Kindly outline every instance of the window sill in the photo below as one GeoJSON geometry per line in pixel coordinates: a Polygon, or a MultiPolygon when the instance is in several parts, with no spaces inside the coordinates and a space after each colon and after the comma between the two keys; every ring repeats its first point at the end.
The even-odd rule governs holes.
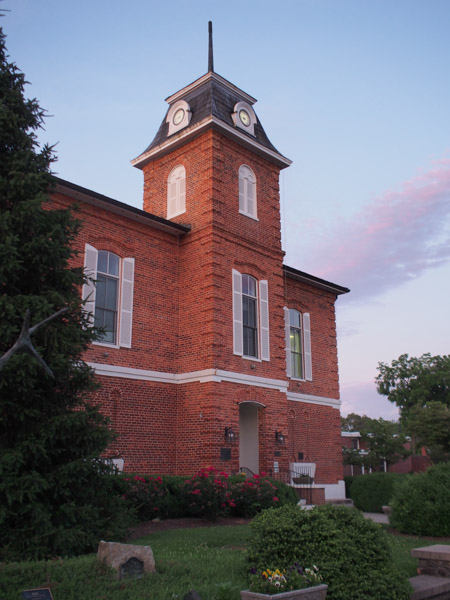
{"type": "Polygon", "coordinates": [[[93,341],[92,344],[93,345],[99,346],[116,349],[119,349],[120,347],[119,345],[106,342],[97,341],[93,341]]]}
{"type": "Polygon", "coordinates": [[[262,359],[255,357],[247,356],[243,355],[242,358],[246,360],[257,362],[262,362],[262,359]]]}
{"type": "Polygon", "coordinates": [[[240,210],[239,209],[239,213],[247,217],[259,222],[259,219],[256,217],[240,210]]]}

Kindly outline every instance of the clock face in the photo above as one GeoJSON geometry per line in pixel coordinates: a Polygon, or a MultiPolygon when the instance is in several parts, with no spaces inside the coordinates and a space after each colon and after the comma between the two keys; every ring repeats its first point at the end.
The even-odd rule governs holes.
{"type": "Polygon", "coordinates": [[[250,125],[250,117],[247,111],[243,109],[242,108],[239,112],[239,118],[243,125],[248,126],[250,125]]]}
{"type": "Polygon", "coordinates": [[[173,124],[175,125],[179,125],[182,121],[184,117],[185,113],[184,109],[183,108],[179,108],[175,113],[173,117],[173,124]]]}

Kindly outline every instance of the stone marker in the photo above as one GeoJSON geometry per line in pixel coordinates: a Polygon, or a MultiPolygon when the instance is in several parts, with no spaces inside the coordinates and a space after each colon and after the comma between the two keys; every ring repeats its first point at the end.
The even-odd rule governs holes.
{"type": "Polygon", "coordinates": [[[53,600],[53,597],[49,588],[36,588],[38,589],[28,590],[22,591],[22,600],[53,600]]]}
{"type": "Polygon", "coordinates": [[[98,560],[103,564],[114,569],[117,573],[117,579],[131,578],[138,579],[148,573],[155,572],[155,563],[151,547],[110,542],[100,541],[98,549],[98,560]]]}

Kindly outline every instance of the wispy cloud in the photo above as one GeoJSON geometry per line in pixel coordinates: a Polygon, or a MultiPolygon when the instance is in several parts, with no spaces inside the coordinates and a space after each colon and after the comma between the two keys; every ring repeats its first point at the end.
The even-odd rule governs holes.
{"type": "Polygon", "coordinates": [[[353,300],[369,296],[374,297],[398,286],[450,260],[450,159],[443,159],[434,163],[428,171],[403,183],[398,191],[388,191],[368,205],[352,219],[334,223],[332,229],[322,233],[315,247],[310,248],[308,270],[324,278],[351,287],[353,300]]]}

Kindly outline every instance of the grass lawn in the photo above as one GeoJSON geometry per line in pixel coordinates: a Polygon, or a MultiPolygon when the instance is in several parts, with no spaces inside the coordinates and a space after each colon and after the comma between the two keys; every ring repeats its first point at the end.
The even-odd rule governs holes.
{"type": "MultiPolygon", "coordinates": [[[[0,564],[0,600],[20,600],[22,590],[46,586],[51,588],[54,600],[182,600],[189,590],[195,589],[203,600],[240,600],[240,590],[247,587],[246,568],[244,550],[250,535],[249,525],[197,528],[164,531],[132,542],[151,546],[155,556],[157,572],[138,581],[112,579],[111,573],[98,566],[95,554],[72,559],[0,564]]],[[[450,543],[450,540],[428,540],[412,536],[399,536],[387,533],[392,550],[394,563],[408,578],[416,574],[416,560],[410,557],[410,549],[437,543],[450,543]]]]}
{"type": "Polygon", "coordinates": [[[450,538],[441,538],[427,539],[410,535],[395,535],[387,532],[389,542],[391,549],[394,563],[398,569],[408,577],[411,577],[417,574],[417,559],[413,558],[410,553],[412,549],[437,544],[450,544],[450,538]]]}
{"type": "Polygon", "coordinates": [[[21,591],[47,585],[51,589],[54,600],[182,600],[191,589],[195,589],[203,600],[240,600],[240,590],[247,587],[246,567],[244,557],[244,549],[250,534],[249,526],[212,527],[165,531],[132,542],[151,546],[155,556],[157,572],[140,580],[134,581],[113,579],[110,573],[97,565],[96,554],[71,559],[3,564],[0,568],[0,600],[19,600],[21,591]]]}

